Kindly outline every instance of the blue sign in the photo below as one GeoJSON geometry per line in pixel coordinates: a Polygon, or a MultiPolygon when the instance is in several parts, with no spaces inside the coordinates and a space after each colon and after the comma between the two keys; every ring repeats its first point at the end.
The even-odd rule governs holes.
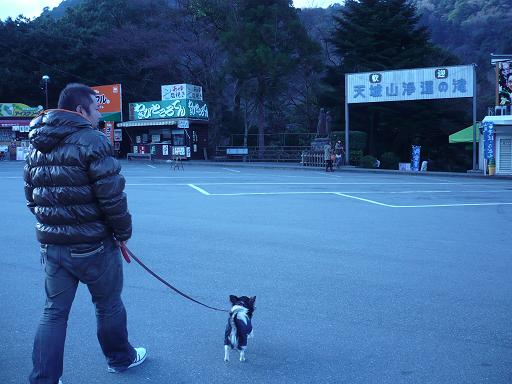
{"type": "Polygon", "coordinates": [[[420,152],[421,146],[417,146],[413,145],[412,147],[411,162],[411,170],[414,171],[419,171],[420,167],[420,152]]]}
{"type": "Polygon", "coordinates": [[[484,145],[484,155],[485,159],[495,158],[494,149],[495,145],[494,144],[494,123],[492,122],[485,122],[481,125],[483,125],[484,145]]]}

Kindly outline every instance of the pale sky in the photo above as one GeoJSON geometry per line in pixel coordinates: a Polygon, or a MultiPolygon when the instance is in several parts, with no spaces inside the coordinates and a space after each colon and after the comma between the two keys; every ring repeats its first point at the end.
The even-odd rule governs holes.
{"type": "Polygon", "coordinates": [[[44,7],[48,6],[52,8],[60,4],[61,0],[0,0],[0,19],[4,20],[8,17],[11,16],[13,19],[20,14],[30,18],[37,16],[41,14],[44,7]]]}
{"type": "MultiPolygon", "coordinates": [[[[58,6],[62,0],[0,0],[0,19],[3,20],[10,16],[14,19],[20,14],[30,18],[35,17],[40,15],[44,7],[47,6],[51,8],[58,6]]],[[[294,6],[299,8],[308,7],[326,7],[333,3],[337,2],[341,3],[341,0],[294,0],[294,6]]]]}

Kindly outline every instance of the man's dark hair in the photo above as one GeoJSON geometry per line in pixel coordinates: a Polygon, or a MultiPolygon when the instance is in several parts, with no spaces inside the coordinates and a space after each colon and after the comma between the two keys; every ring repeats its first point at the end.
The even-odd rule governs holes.
{"type": "Polygon", "coordinates": [[[95,96],[95,92],[89,87],[83,84],[77,83],[70,83],[62,90],[59,97],[58,106],[59,109],[63,109],[71,111],[76,111],[77,106],[81,105],[84,108],[90,113],[90,106],[92,103],[90,95],[95,96]]]}

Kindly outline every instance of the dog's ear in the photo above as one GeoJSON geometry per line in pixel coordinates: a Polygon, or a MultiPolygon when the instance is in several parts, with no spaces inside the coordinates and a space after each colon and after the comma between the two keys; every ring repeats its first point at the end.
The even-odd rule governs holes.
{"type": "Polygon", "coordinates": [[[255,302],[256,298],[256,296],[253,296],[249,298],[249,304],[252,306],[250,307],[254,307],[255,302]]]}
{"type": "Polygon", "coordinates": [[[237,300],[239,300],[237,296],[233,295],[231,295],[229,296],[231,304],[234,305],[239,301],[237,300]]]}

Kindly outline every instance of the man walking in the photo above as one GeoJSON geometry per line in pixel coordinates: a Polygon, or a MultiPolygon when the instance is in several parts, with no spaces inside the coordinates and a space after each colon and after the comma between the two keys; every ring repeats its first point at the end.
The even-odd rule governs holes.
{"type": "Polygon", "coordinates": [[[82,84],[69,84],[61,92],[57,110],[47,110],[32,121],[29,135],[31,146],[24,171],[25,193],[28,207],[37,219],[36,232],[37,238],[41,245],[41,257],[45,265],[45,280],[46,302],[35,337],[32,356],[33,368],[29,378],[31,384],[58,384],[63,371],[63,356],[68,316],[79,282],[86,284],[90,292],[96,311],[98,340],[107,361],[109,372],[121,372],[142,363],[146,357],[146,350],[142,348],[133,348],[128,340],[126,311],[121,298],[123,283],[122,261],[118,242],[125,242],[131,237],[132,225],[124,191],[125,179],[120,173],[121,167],[113,155],[113,148],[105,135],[96,130],[100,116],[94,90],[82,84]]]}
{"type": "Polygon", "coordinates": [[[338,140],[335,146],[336,168],[337,167],[338,168],[342,166],[344,161],[344,156],[345,154],[342,142],[339,140],[338,140]]]}

